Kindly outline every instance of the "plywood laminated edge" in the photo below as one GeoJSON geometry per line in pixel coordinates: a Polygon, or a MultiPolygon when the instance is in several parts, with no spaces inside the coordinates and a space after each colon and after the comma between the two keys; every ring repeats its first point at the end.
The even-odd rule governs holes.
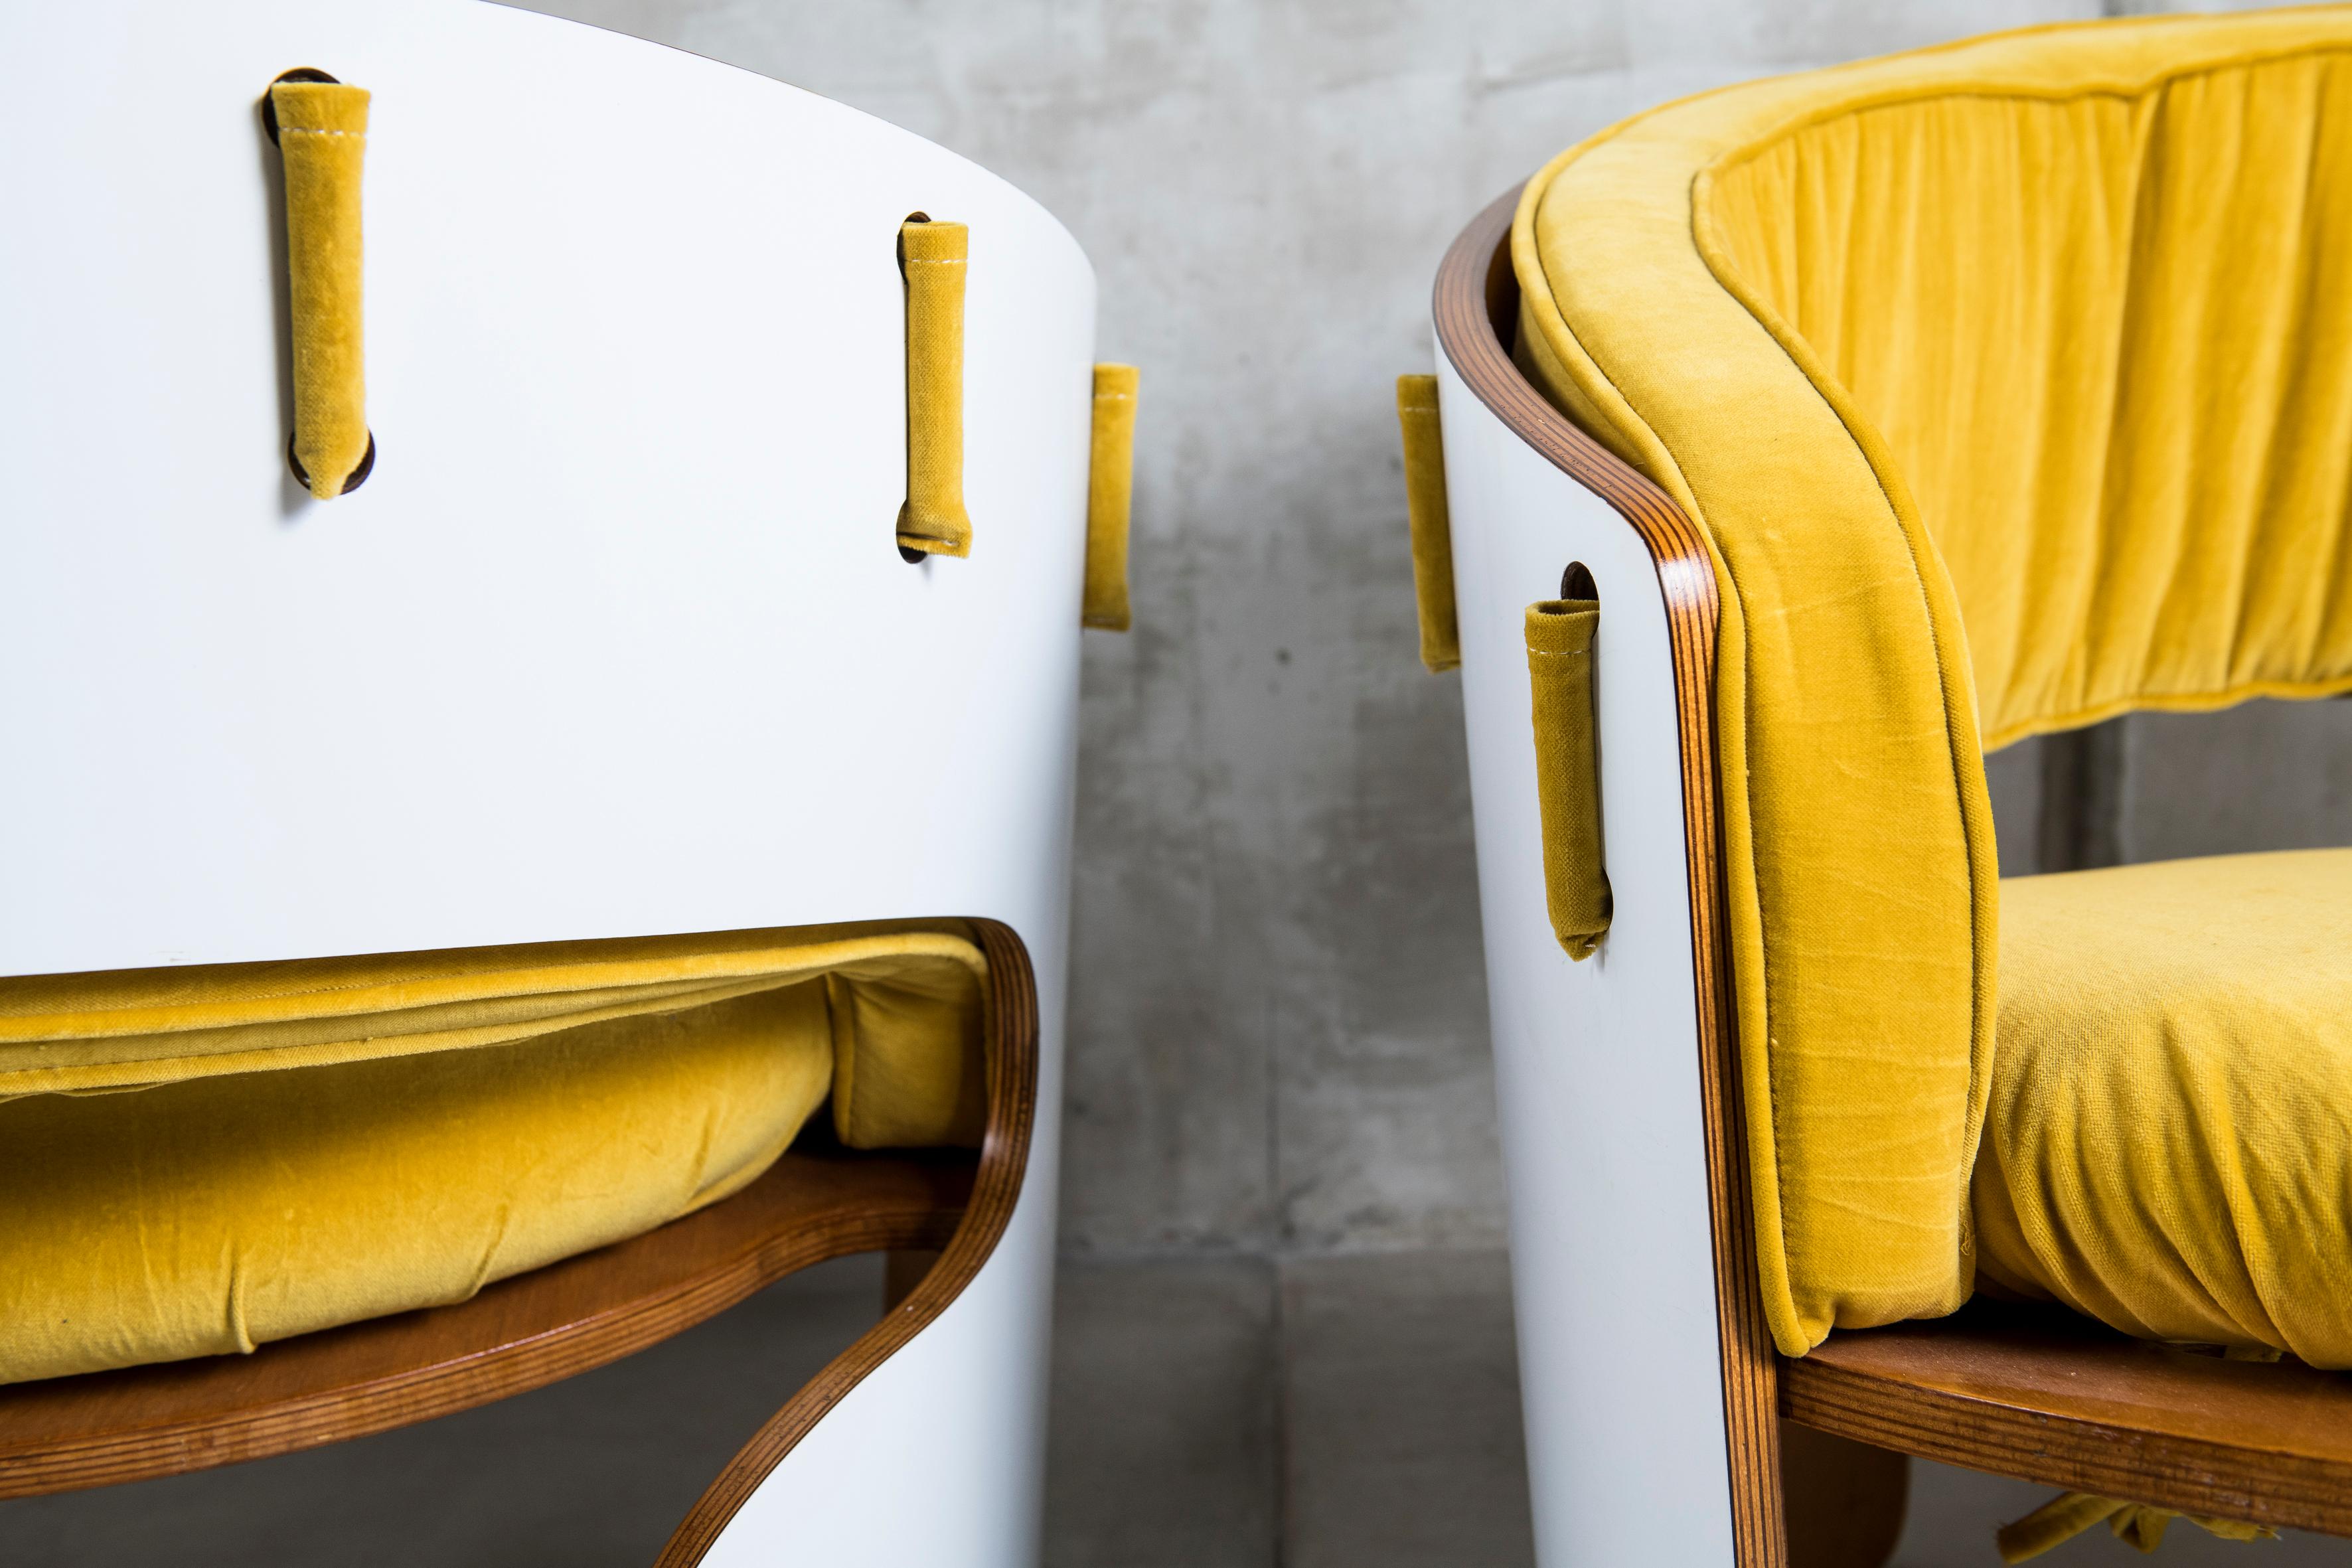
{"type": "Polygon", "coordinates": [[[1725,944],[1712,697],[1717,605],[1717,585],[1699,530],[1666,494],[1575,426],[1532,386],[1512,363],[1503,334],[1516,316],[1517,290],[1510,259],[1510,228],[1520,194],[1516,188],[1489,205],[1458,237],[1439,267],[1433,313],[1440,348],[1469,390],[1517,437],[1607,502],[1636,531],[1654,563],[1672,637],[1693,936],[1693,966],[1732,1524],[1738,1568],[1785,1568],[1786,1552],[1780,1472],[1776,1362],[1760,1298],[1725,944]]]}
{"type": "Polygon", "coordinates": [[[1009,927],[990,920],[972,922],[988,965],[987,1129],[970,1204],[938,1262],[908,1297],[827,1366],[756,1432],[681,1521],[658,1559],[656,1568],[688,1568],[699,1563],[728,1522],[798,1442],[861,1381],[942,1313],[977,1275],[1003,1235],[1020,1195],[1034,1125],[1036,1092],[1038,1015],[1034,975],[1025,949],[1009,927]]]}

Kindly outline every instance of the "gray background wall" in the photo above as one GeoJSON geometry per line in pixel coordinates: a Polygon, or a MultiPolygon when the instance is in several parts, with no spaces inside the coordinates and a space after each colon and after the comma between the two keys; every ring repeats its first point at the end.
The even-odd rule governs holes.
{"type": "MultiPolygon", "coordinates": [[[[1724,80],[2099,10],[2093,0],[535,0],[545,9],[719,58],[863,108],[961,152],[1035,195],[1076,233],[1101,275],[1101,354],[1143,366],[1130,637],[1088,636],[1048,1561],[1057,1564],[1506,1563],[1528,1562],[1497,1158],[1457,688],[1417,667],[1391,378],[1428,366],[1427,289],[1442,248],[1474,212],[1564,145],[1636,109],[1724,80]]],[[[804,1311],[756,1321],[734,1313],[658,1354],[508,1406],[319,1456],[16,1509],[0,1520],[47,1562],[219,1561],[376,1562],[364,1539],[399,1542],[390,1563],[643,1562],[711,1469],[677,1420],[635,1469],[613,1458],[625,1426],[592,1416],[637,1399],[674,1405],[699,1364],[712,1408],[740,1394],[743,1348],[794,1321],[853,1335],[875,1285],[838,1267],[802,1287],[804,1311]]],[[[2123,721],[2082,741],[2017,747],[1992,765],[2006,868],[2352,840],[2352,702],[2123,721]]],[[[1989,1526],[2039,1501],[2035,1489],[1935,1470],[1922,1479],[1901,1561],[1914,1568],[1991,1562],[1989,1526]]],[[[2336,1549],[2307,1542],[2268,1561],[2335,1561],[2336,1549]]],[[[2185,1565],[2208,1554],[2185,1539],[2166,1551],[2185,1565]]]]}

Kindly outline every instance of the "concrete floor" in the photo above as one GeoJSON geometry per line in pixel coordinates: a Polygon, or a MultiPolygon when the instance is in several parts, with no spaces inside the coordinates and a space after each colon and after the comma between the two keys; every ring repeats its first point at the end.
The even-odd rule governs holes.
{"type": "MultiPolygon", "coordinates": [[[[1506,1258],[1494,1250],[1359,1254],[1276,1260],[1249,1257],[1069,1261],[1060,1278],[1046,1527],[1046,1568],[1520,1568],[1532,1563],[1506,1258]]],[[[28,1568],[645,1568],[703,1486],[770,1409],[874,1319],[881,1289],[879,1259],[866,1257],[810,1269],[680,1338],[598,1372],[482,1410],[310,1453],[138,1485],[0,1504],[0,1565],[28,1568]]],[[[2039,1505],[2045,1489],[1922,1464],[1895,1568],[1993,1568],[1992,1528],[2039,1505]]],[[[2307,1568],[2352,1562],[2347,1544],[2309,1537],[2251,1548],[2213,1541],[2177,1526],[2159,1562],[2172,1568],[2307,1568]]],[[[2139,1561],[2102,1531],[2052,1553],[2052,1568],[2139,1561]]]]}
{"type": "Polygon", "coordinates": [[[1274,1260],[1253,1257],[1068,1263],[1061,1272],[1047,1516],[1048,1568],[1121,1564],[1284,1564],[1290,1568],[1394,1568],[1439,1563],[1532,1563],[1506,1259],[1497,1251],[1391,1253],[1274,1260]]]}

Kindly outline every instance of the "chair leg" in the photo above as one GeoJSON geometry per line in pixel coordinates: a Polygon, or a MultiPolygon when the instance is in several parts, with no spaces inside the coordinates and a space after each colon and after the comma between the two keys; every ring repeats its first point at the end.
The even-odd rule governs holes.
{"type": "Polygon", "coordinates": [[[1909,1459],[1906,1456],[1785,1422],[1780,1426],[1780,1453],[1789,1568],[1882,1568],[1893,1552],[1902,1531],[1907,1497],[1909,1459]]]}

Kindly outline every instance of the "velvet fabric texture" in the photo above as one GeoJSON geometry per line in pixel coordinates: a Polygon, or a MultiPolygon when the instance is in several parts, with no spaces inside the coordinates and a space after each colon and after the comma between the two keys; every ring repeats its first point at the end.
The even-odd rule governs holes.
{"type": "Polygon", "coordinates": [[[1612,902],[1602,856],[1593,657],[1600,606],[1592,600],[1556,600],[1533,604],[1527,609],[1525,637],[1530,676],[1532,720],[1549,916],[1560,947],[1576,962],[1591,956],[1611,924],[1612,902]]]}
{"type": "Polygon", "coordinates": [[[833,1116],[836,1135],[851,1148],[876,1149],[980,1144],[985,1120],[982,970],[977,961],[846,966],[824,977],[832,1027],[833,1116]]]}
{"type": "Polygon", "coordinates": [[[2332,849],[2183,860],[2004,880],[1999,1039],[1984,1137],[1973,1178],[1979,1270],[2005,1294],[2058,1301],[2141,1338],[2220,1345],[2241,1354],[2291,1352],[2319,1368],[2352,1368],[2352,849],[2332,849]]]}
{"type": "Polygon", "coordinates": [[[1663,487],[1702,529],[1721,595],[1716,686],[1729,940],[1765,1310],[1780,1350],[1801,1355],[1831,1331],[1949,1311],[1967,1297],[1977,1261],[1968,1192],[1995,1058],[1999,892],[1982,746],[2136,707],[2210,708],[2259,693],[2311,697],[2352,687],[2352,596],[2339,591],[2352,431],[2352,291],[2332,286],[2352,262],[2352,11],[2332,7],[2230,16],[2148,18],[2038,29],[1709,93],[1629,121],[1566,153],[1526,187],[1512,240],[1522,300],[1518,359],[1570,417],[1663,487]]]}
{"type": "Polygon", "coordinates": [[[1099,363],[1095,366],[1092,403],[1087,531],[1081,624],[1087,627],[1124,632],[1130,627],[1129,544],[1131,506],[1134,433],[1140,375],[1135,365],[1099,363]]]}
{"type": "Polygon", "coordinates": [[[977,1143],[982,1130],[984,960],[960,931],[817,929],[0,980],[0,1383],[231,1351],[362,1318],[466,1299],[486,1283],[649,1229],[738,1190],[765,1170],[832,1091],[836,1131],[853,1147],[977,1143]]]}
{"type": "Polygon", "coordinates": [[[363,367],[362,179],[371,95],[362,89],[337,83],[278,82],[268,90],[278,131],[285,193],[294,407],[293,454],[313,496],[325,500],[341,495],[366,455],[371,440],[366,416],[363,367]]]}
{"type": "Polygon", "coordinates": [[[1433,674],[1459,668],[1460,649],[1451,553],[1450,527],[1437,384],[1434,375],[1402,375],[1396,386],[1422,662],[1433,674]]]}
{"type": "Polygon", "coordinates": [[[907,420],[907,497],[897,521],[897,539],[902,550],[961,557],[969,556],[972,533],[963,497],[964,300],[968,249],[966,225],[909,219],[899,231],[900,263],[905,279],[905,337],[907,420]]]}

